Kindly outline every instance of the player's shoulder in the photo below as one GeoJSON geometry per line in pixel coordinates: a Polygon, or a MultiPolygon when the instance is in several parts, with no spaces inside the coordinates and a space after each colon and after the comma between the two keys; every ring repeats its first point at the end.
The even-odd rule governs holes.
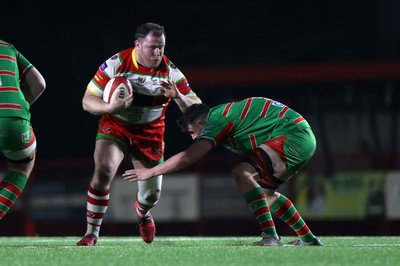
{"type": "Polygon", "coordinates": [[[4,46],[11,46],[11,44],[7,42],[2,39],[0,39],[0,44],[4,46]]]}
{"type": "Polygon", "coordinates": [[[16,49],[14,45],[8,42],[1,39],[0,40],[0,53],[7,54],[5,55],[11,56],[17,58],[18,58],[20,54],[18,50],[16,49]]]}
{"type": "Polygon", "coordinates": [[[3,47],[11,49],[16,50],[16,49],[13,44],[10,43],[1,39],[0,40],[0,46],[3,47]]]}
{"type": "Polygon", "coordinates": [[[125,49],[120,51],[119,53],[118,51],[118,54],[125,55],[131,55],[134,49],[134,47],[132,47],[125,49]]]}
{"type": "Polygon", "coordinates": [[[172,62],[167,56],[163,55],[162,64],[163,64],[168,67],[171,67],[169,66],[174,64],[172,62]]]}
{"type": "Polygon", "coordinates": [[[163,57],[163,61],[167,62],[171,62],[171,61],[164,53],[163,57]]]}
{"type": "Polygon", "coordinates": [[[130,48],[122,50],[121,50],[112,55],[108,60],[118,60],[116,59],[123,61],[129,59],[127,58],[131,58],[132,54],[134,48],[130,48]]]}
{"type": "Polygon", "coordinates": [[[176,71],[180,72],[178,68],[168,57],[164,55],[162,61],[164,66],[169,70],[176,71]]]}
{"type": "Polygon", "coordinates": [[[108,67],[111,66],[114,68],[118,68],[121,65],[126,63],[123,62],[131,62],[132,52],[133,48],[127,48],[129,49],[122,50],[116,53],[107,59],[106,62],[104,62],[102,66],[103,70],[108,67]]]}

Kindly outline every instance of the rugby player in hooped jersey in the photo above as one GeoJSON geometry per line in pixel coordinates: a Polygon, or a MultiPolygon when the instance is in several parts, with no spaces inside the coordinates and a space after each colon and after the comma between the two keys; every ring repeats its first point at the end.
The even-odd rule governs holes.
{"type": "MultiPolygon", "coordinates": [[[[153,166],[163,162],[164,147],[165,113],[167,107],[172,99],[182,111],[194,103],[201,103],[200,98],[196,96],[182,72],[164,55],[166,40],[164,27],[154,23],[146,23],[139,26],[135,34],[134,47],[121,51],[104,62],[98,69],[95,75],[88,85],[83,98],[83,109],[90,113],[101,116],[98,129],[94,154],[95,167],[93,176],[87,191],[87,229],[85,235],[76,245],[81,246],[94,246],[97,242],[102,221],[108,206],[110,194],[110,185],[124,157],[130,155],[135,169],[153,166]],[[134,93],[124,98],[120,98],[117,92],[108,104],[102,100],[103,91],[108,81],[115,76],[125,76],[131,83],[134,93]]],[[[162,179],[162,175],[157,175],[148,180],[138,183],[138,192],[132,209],[138,216],[140,235],[146,243],[150,243],[154,240],[156,229],[154,221],[149,210],[154,207],[160,198],[162,179]]]]}
{"type": "Polygon", "coordinates": [[[35,164],[36,149],[37,145],[35,135],[30,121],[31,115],[29,110],[31,105],[39,98],[46,88],[45,80],[39,71],[10,43],[0,40],[0,152],[3,153],[7,161],[8,170],[0,181],[0,220],[3,218],[23,191],[26,184],[35,164]]]}
{"type": "Polygon", "coordinates": [[[310,230],[290,200],[282,194],[276,191],[280,185],[298,172],[312,157],[316,148],[316,141],[313,133],[308,123],[300,114],[281,103],[267,98],[253,97],[241,101],[222,104],[210,109],[205,104],[195,104],[189,107],[178,121],[183,131],[189,133],[195,141],[190,147],[168,159],[163,163],[149,169],[134,169],[125,171],[124,178],[129,181],[144,181],[153,176],[165,174],[185,168],[201,158],[217,144],[221,144],[234,152],[244,156],[243,160],[235,166],[232,172],[233,177],[249,208],[258,222],[262,232],[262,239],[251,244],[255,246],[279,246],[284,245],[277,233],[271,212],[290,226],[298,236],[296,240],[289,242],[288,245],[313,246],[322,246],[321,242],[310,230]]]}

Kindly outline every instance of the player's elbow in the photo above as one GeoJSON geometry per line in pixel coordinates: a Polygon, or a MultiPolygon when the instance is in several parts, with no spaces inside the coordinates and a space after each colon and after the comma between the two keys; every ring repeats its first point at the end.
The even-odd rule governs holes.
{"type": "Polygon", "coordinates": [[[183,153],[179,161],[180,162],[181,170],[182,168],[186,168],[188,167],[195,162],[194,161],[189,155],[188,157],[188,154],[183,153]]]}
{"type": "Polygon", "coordinates": [[[23,89],[25,97],[26,97],[28,102],[32,104],[44,91],[46,88],[46,83],[44,78],[41,74],[36,68],[32,68],[26,75],[22,81],[21,82],[21,88],[23,89]]]}
{"type": "Polygon", "coordinates": [[[34,88],[35,91],[39,93],[43,92],[44,91],[46,87],[46,83],[44,78],[40,72],[35,68],[33,68],[27,73],[26,78],[26,80],[28,84],[28,86],[34,88]]]}
{"type": "Polygon", "coordinates": [[[88,112],[89,110],[88,104],[86,102],[84,98],[82,101],[82,106],[83,110],[88,112]]]}
{"type": "Polygon", "coordinates": [[[182,168],[186,168],[192,164],[192,162],[189,158],[185,158],[185,159],[181,161],[182,168]]]}
{"type": "Polygon", "coordinates": [[[92,106],[92,101],[93,101],[92,97],[95,97],[88,91],[86,91],[83,97],[82,102],[82,107],[84,111],[88,112],[93,113],[92,106]]]}
{"type": "Polygon", "coordinates": [[[194,100],[194,103],[197,104],[201,104],[202,102],[202,100],[198,97],[197,96],[194,100]]]}
{"type": "Polygon", "coordinates": [[[35,99],[36,99],[45,91],[46,87],[46,83],[43,77],[42,79],[38,79],[36,83],[32,84],[31,88],[31,92],[35,99]]]}
{"type": "Polygon", "coordinates": [[[43,93],[45,91],[46,87],[46,85],[47,85],[45,80],[42,76],[40,79],[38,79],[37,83],[35,85],[35,90],[39,95],[43,93]]]}

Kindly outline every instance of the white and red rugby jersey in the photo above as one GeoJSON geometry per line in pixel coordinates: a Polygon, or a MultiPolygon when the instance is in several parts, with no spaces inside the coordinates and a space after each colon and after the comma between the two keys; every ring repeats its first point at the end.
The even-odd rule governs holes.
{"type": "Polygon", "coordinates": [[[136,61],[134,48],[129,48],[118,53],[108,59],[100,66],[92,80],[89,83],[87,87],[89,91],[98,97],[102,98],[104,89],[108,81],[115,76],[125,76],[131,82],[134,95],[134,100],[133,105],[122,113],[115,115],[120,120],[134,124],[147,124],[160,118],[164,118],[166,108],[171,99],[165,97],[160,91],[161,85],[161,81],[168,79],[175,82],[179,91],[185,95],[194,94],[186,78],[180,70],[164,55],[161,63],[159,67],[155,69],[150,69],[141,65],[136,61]]]}

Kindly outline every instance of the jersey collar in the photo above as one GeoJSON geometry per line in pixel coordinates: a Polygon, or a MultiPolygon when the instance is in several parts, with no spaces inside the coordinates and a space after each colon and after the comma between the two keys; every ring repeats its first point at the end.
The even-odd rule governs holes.
{"type": "Polygon", "coordinates": [[[135,47],[132,51],[132,61],[134,65],[136,68],[137,70],[139,68],[138,63],[136,59],[135,54],[136,49],[135,47]]]}

